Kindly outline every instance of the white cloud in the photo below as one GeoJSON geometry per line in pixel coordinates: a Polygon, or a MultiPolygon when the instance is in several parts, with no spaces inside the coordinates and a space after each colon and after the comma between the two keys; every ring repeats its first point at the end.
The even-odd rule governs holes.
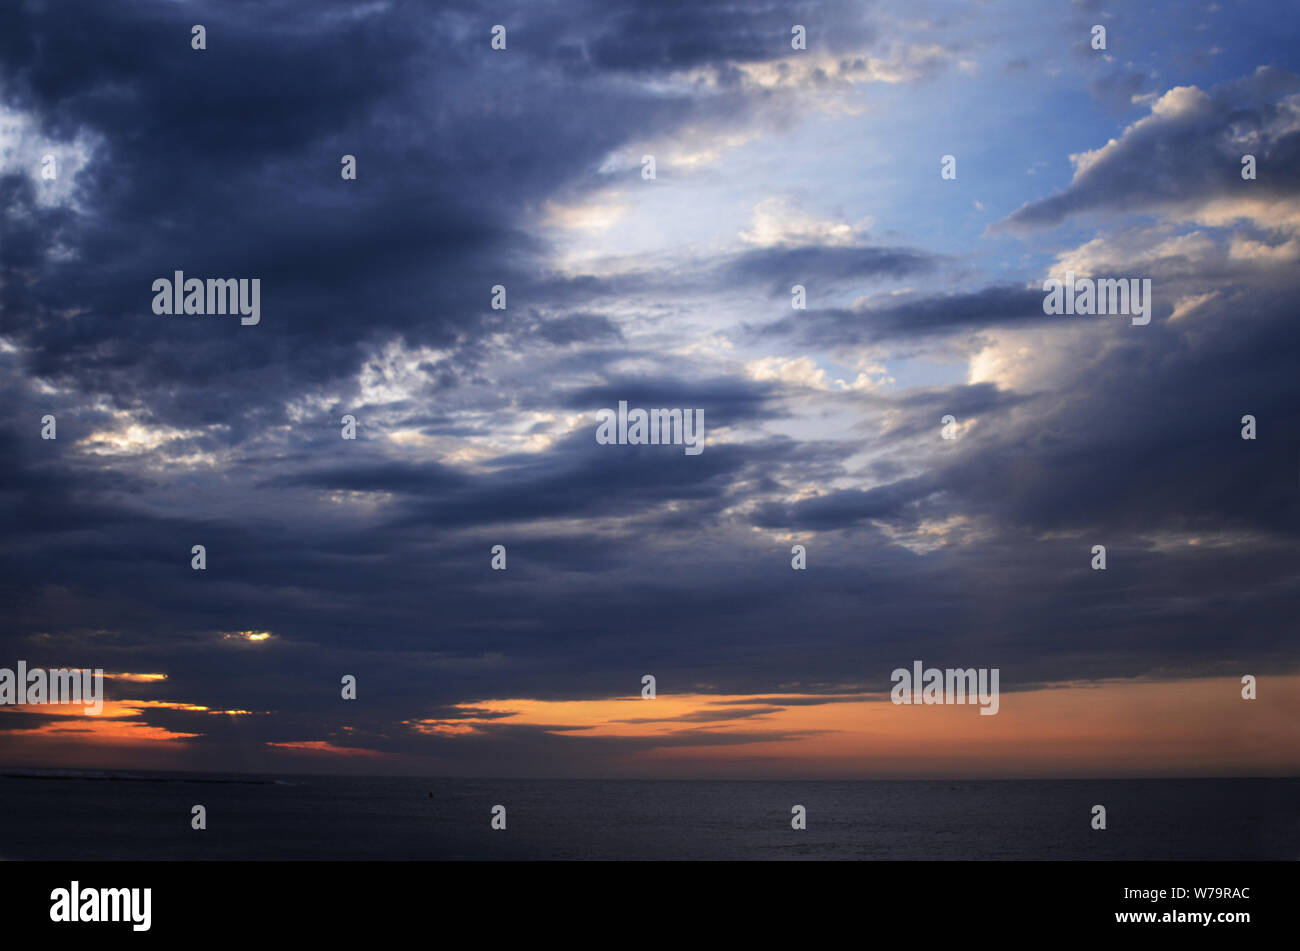
{"type": "Polygon", "coordinates": [[[11,111],[0,105],[0,174],[25,174],[34,184],[37,204],[46,207],[62,205],[78,208],[74,197],[78,174],[87,166],[96,150],[97,140],[81,131],[72,142],[59,142],[42,135],[34,118],[24,113],[11,111]],[[47,157],[53,157],[53,178],[42,177],[47,157]]]}
{"type": "Polygon", "coordinates": [[[754,207],[749,228],[738,233],[741,239],[748,243],[762,247],[812,244],[846,246],[856,242],[859,229],[865,230],[873,224],[870,218],[862,218],[856,225],[817,218],[785,198],[773,197],[763,201],[754,207]]]}

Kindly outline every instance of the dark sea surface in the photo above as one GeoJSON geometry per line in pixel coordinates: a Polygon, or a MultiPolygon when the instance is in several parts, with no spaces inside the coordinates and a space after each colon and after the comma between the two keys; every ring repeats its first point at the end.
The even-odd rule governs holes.
{"type": "Polygon", "coordinates": [[[1300,856],[1300,779],[842,782],[738,781],[444,780],[409,778],[270,777],[0,769],[0,858],[12,860],[218,860],[787,859],[890,860],[1299,860],[1300,856]],[[1096,832],[1089,826],[1093,804],[1107,806],[1108,829],[1096,832]],[[490,810],[497,803],[507,807],[507,830],[492,831],[490,810]],[[207,831],[190,830],[192,805],[207,807],[207,831]],[[807,831],[790,829],[793,804],[807,807],[807,831]]]}

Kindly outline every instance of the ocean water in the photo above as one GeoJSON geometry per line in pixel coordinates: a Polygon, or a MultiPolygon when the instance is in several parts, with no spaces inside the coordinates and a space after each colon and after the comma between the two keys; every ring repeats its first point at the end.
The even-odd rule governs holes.
{"type": "Polygon", "coordinates": [[[1300,860],[1300,779],[1258,779],[899,782],[455,780],[0,770],[0,857],[11,860],[542,860],[752,860],[1300,860]],[[1089,826],[1093,804],[1107,806],[1108,829],[1096,832],[1089,826]],[[491,830],[491,808],[497,803],[507,807],[507,830],[491,830]],[[190,830],[192,805],[207,807],[207,830],[190,830]],[[807,807],[807,831],[791,830],[791,806],[807,807]]]}

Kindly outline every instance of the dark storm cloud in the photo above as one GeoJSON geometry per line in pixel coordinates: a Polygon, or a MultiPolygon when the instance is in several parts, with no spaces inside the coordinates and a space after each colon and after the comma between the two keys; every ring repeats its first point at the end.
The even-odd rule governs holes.
{"type": "Polygon", "coordinates": [[[899,518],[907,505],[938,489],[939,483],[929,477],[906,480],[869,490],[839,490],[787,506],[767,505],[758,511],[756,522],[767,527],[789,527],[800,530],[833,530],[851,526],[869,519],[890,520],[899,518]]]}
{"type": "Polygon", "coordinates": [[[707,435],[708,428],[773,418],[774,386],[727,378],[688,381],[666,378],[627,378],[558,395],[559,404],[583,412],[591,421],[545,454],[504,455],[491,460],[490,472],[472,475],[434,463],[364,462],[343,466],[334,465],[272,478],[267,484],[279,488],[301,487],[335,491],[392,493],[407,499],[392,528],[431,525],[443,530],[507,523],[526,523],[540,518],[613,516],[630,512],[654,512],[668,502],[691,503],[691,519],[702,519],[718,509],[729,485],[749,468],[810,458],[789,441],[711,446],[698,458],[685,456],[680,446],[602,447],[595,442],[596,410],[627,401],[631,407],[703,408],[707,435]]]}
{"type": "Polygon", "coordinates": [[[274,478],[274,484],[286,487],[300,486],[361,492],[397,492],[423,494],[441,494],[451,490],[470,487],[473,481],[467,475],[435,463],[413,464],[392,462],[380,464],[365,463],[352,467],[336,467],[274,478]]]}
{"type": "Polygon", "coordinates": [[[0,717],[0,733],[33,729],[62,721],[69,722],[69,718],[55,715],[40,714],[17,710],[6,710],[0,717]]]}
{"type": "Polygon", "coordinates": [[[871,247],[806,246],[765,248],[746,253],[725,264],[717,278],[728,285],[739,281],[771,282],[769,293],[773,296],[789,295],[792,283],[851,281],[880,277],[900,277],[933,269],[937,259],[932,255],[905,248],[871,247]]]}
{"type": "Polygon", "coordinates": [[[839,308],[811,310],[781,319],[762,328],[763,335],[791,336],[801,345],[814,348],[866,344],[896,338],[906,339],[1026,323],[1043,317],[1043,295],[1041,291],[1005,286],[985,288],[975,292],[919,297],[893,305],[852,310],[839,308]]]}
{"type": "Polygon", "coordinates": [[[494,475],[479,477],[467,491],[442,493],[436,500],[414,503],[398,514],[398,524],[405,526],[429,524],[445,528],[457,528],[529,522],[549,518],[647,516],[664,519],[665,528],[671,517],[657,510],[670,501],[688,506],[684,526],[698,526],[722,509],[731,485],[759,462],[788,461],[798,450],[790,443],[708,446],[700,456],[686,456],[679,445],[609,447],[596,445],[589,432],[580,432],[565,446],[543,457],[500,458],[494,475]]]}
{"type": "MultiPolygon", "coordinates": [[[[981,424],[953,443],[924,476],[898,479],[870,490],[845,489],[794,502],[759,506],[755,520],[764,526],[824,530],[869,519],[910,519],[945,509],[993,517],[1002,526],[1020,525],[1038,531],[1089,530],[1124,534],[1140,524],[1149,530],[1210,531],[1232,530],[1291,536],[1300,528],[1300,517],[1288,460],[1300,447],[1300,439],[1283,424],[1265,444],[1240,440],[1241,415],[1285,421],[1294,385],[1290,368],[1300,359],[1300,347],[1290,330],[1296,308],[1274,283],[1287,268],[1266,277],[1249,264],[1239,267],[1235,280],[1218,279],[1223,298],[1205,305],[1192,326],[1156,320],[1143,333],[1098,322],[1073,323],[1041,314],[1041,293],[1027,292],[1020,327],[1033,318],[1045,330],[1084,332],[1076,368],[1048,393],[1019,393],[986,384],[913,390],[902,400],[875,396],[875,405],[898,416],[890,440],[923,437],[937,431],[941,414],[981,424]],[[946,504],[917,507],[941,491],[946,504]],[[1207,441],[1221,447],[1207,452],[1207,441]]],[[[834,345],[854,341],[838,328],[828,334],[810,312],[811,325],[803,338],[820,345],[834,345]]],[[[941,314],[941,300],[921,301],[916,312],[941,314]]],[[[1161,265],[1157,264],[1155,284],[1164,288],[1161,265]]]]}
{"type": "Polygon", "coordinates": [[[1288,329],[1295,318],[1295,305],[1268,292],[1243,293],[1203,314],[1193,334],[1153,321],[1151,334],[1108,340],[1104,358],[1089,361],[1087,373],[1062,390],[1034,402],[1043,410],[1032,423],[1000,434],[978,454],[960,456],[945,477],[954,492],[966,495],[1005,518],[1051,528],[1081,524],[1118,531],[1135,524],[1177,526],[1190,530],[1235,528],[1293,536],[1300,526],[1291,459],[1300,444],[1300,438],[1283,423],[1266,443],[1240,440],[1241,416],[1247,413],[1279,423],[1288,418],[1293,382],[1287,382],[1288,369],[1300,356],[1300,347],[1288,329]],[[1006,493],[1007,473],[1014,474],[1015,493],[1006,493]],[[1244,305],[1253,316],[1249,322],[1236,319],[1244,305]],[[1148,372],[1157,363],[1160,367],[1159,383],[1148,372]]]}
{"type": "Polygon", "coordinates": [[[742,422],[771,418],[776,409],[772,400],[779,395],[777,388],[769,383],[726,377],[696,380],[674,379],[668,375],[656,378],[618,377],[594,386],[579,389],[560,395],[559,404],[569,409],[591,412],[594,424],[596,410],[603,408],[615,408],[620,401],[626,401],[630,407],[680,407],[704,409],[706,426],[735,425],[742,422]]]}
{"type": "MultiPolygon", "coordinates": [[[[305,385],[343,380],[377,336],[400,332],[410,345],[458,346],[472,363],[475,340],[500,329],[488,308],[489,288],[500,281],[524,291],[547,281],[535,258],[541,247],[517,228],[518,212],[589,174],[611,148],[682,121],[744,111],[721,96],[704,105],[617,85],[563,78],[523,42],[492,61],[485,20],[482,44],[449,41],[463,23],[450,12],[397,3],[376,14],[321,21],[290,4],[243,4],[199,11],[158,4],[84,7],[52,4],[10,6],[0,16],[0,83],[12,107],[31,112],[56,138],[86,131],[100,144],[77,181],[83,214],[37,208],[30,184],[6,176],[6,221],[21,221],[2,251],[6,271],[34,268],[36,280],[5,281],[5,311],[25,316],[13,332],[40,345],[29,357],[32,372],[88,392],[112,392],[122,402],[145,401],[160,418],[181,426],[244,418],[261,427],[277,421],[280,401],[305,385]],[[255,276],[262,280],[264,318],[255,330],[217,319],[157,317],[150,312],[152,280],[178,269],[192,276],[255,276]],[[201,18],[209,30],[208,50],[189,50],[189,25],[201,18]],[[338,161],[344,153],[358,156],[358,181],[341,182],[338,161]],[[164,402],[155,393],[182,386],[184,393],[164,402]],[[61,243],[72,255],[44,255],[61,243]]],[[[593,316],[540,325],[542,339],[554,343],[585,332],[616,339],[615,330],[593,316]]],[[[460,12],[509,19],[506,10],[460,12]]]]}
{"type": "Polygon", "coordinates": [[[561,345],[578,342],[602,342],[622,339],[622,333],[608,317],[598,314],[578,313],[544,321],[539,326],[537,332],[542,338],[553,344],[561,345]]]}
{"type": "Polygon", "coordinates": [[[738,4],[730,0],[645,0],[626,4],[592,4],[585,7],[582,16],[583,28],[573,30],[582,38],[564,46],[593,67],[610,71],[655,72],[684,70],[696,67],[767,61],[788,55],[791,49],[791,26],[798,23],[806,27],[809,45],[835,52],[860,48],[874,40],[875,30],[864,20],[864,5],[838,0],[827,2],[762,2],[738,4]]]}

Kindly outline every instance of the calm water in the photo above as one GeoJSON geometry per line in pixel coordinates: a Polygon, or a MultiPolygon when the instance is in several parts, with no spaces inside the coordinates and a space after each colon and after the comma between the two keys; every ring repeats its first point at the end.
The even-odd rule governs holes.
{"type": "Polygon", "coordinates": [[[199,774],[102,773],[53,775],[0,770],[0,857],[7,859],[846,859],[855,860],[1300,859],[1300,779],[1197,780],[933,782],[484,781],[337,777],[224,777],[199,774]],[[207,806],[208,830],[190,831],[190,809],[195,803],[207,806]],[[807,831],[790,830],[790,807],[797,802],[808,809],[807,831]],[[490,829],[490,809],[497,802],[507,807],[507,831],[490,829]],[[1107,806],[1108,830],[1090,830],[1091,806],[1107,806]]]}

